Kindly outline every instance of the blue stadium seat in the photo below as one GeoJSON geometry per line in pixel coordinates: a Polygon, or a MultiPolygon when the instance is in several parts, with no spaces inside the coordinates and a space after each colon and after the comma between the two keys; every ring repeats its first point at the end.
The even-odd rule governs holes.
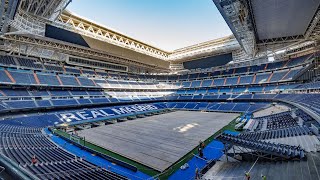
{"type": "Polygon", "coordinates": [[[211,79],[207,80],[203,80],[201,86],[202,87],[211,87],[212,81],[211,79]]]}
{"type": "Polygon", "coordinates": [[[213,80],[215,81],[213,82],[214,84],[214,86],[223,86],[224,84],[225,79],[223,78],[218,78],[213,80]]]}
{"type": "Polygon", "coordinates": [[[71,96],[69,92],[70,91],[58,90],[50,90],[50,94],[53,96],[61,96],[62,97],[71,96]]]}
{"type": "Polygon", "coordinates": [[[0,82],[5,83],[12,83],[12,82],[5,72],[4,69],[0,69],[0,82]]]}
{"type": "Polygon", "coordinates": [[[39,100],[35,102],[37,103],[39,107],[51,107],[52,106],[49,100],[39,100]]]}
{"type": "Polygon", "coordinates": [[[52,102],[54,106],[65,106],[74,105],[78,105],[77,101],[74,99],[52,99],[51,102],[52,102]]]}
{"type": "Polygon", "coordinates": [[[54,71],[63,72],[64,71],[62,67],[60,66],[53,65],[49,64],[46,64],[44,65],[45,69],[46,69],[50,71],[54,71]]]}
{"type": "Polygon", "coordinates": [[[24,58],[16,57],[18,58],[16,58],[18,62],[21,66],[37,69],[43,69],[43,67],[41,63],[36,60],[24,58]]]}
{"type": "Polygon", "coordinates": [[[49,86],[60,86],[60,84],[55,74],[47,74],[37,73],[37,76],[40,82],[40,84],[47,84],[49,86]]]}
{"type": "Polygon", "coordinates": [[[80,82],[82,86],[95,86],[95,85],[92,80],[89,79],[84,77],[78,77],[78,79],[80,82]]]}
{"type": "Polygon", "coordinates": [[[36,79],[35,81],[33,73],[32,71],[12,70],[8,70],[8,71],[12,77],[16,82],[16,84],[25,84],[29,85],[32,84],[37,84],[36,79]]]}
{"type": "Polygon", "coordinates": [[[286,71],[278,71],[274,72],[272,78],[271,76],[270,82],[277,82],[281,80],[282,80],[282,79],[288,72],[288,70],[284,70],[286,71]]]}
{"type": "Polygon", "coordinates": [[[233,77],[227,78],[225,85],[236,85],[238,81],[238,75],[237,77],[233,77]]]}
{"type": "Polygon", "coordinates": [[[8,56],[1,56],[0,54],[0,64],[1,64],[9,66],[15,66],[16,64],[13,58],[14,57],[8,56]]]}
{"type": "Polygon", "coordinates": [[[18,101],[4,101],[7,105],[13,109],[18,109],[31,108],[35,108],[36,106],[34,102],[35,101],[29,100],[20,100],[18,101]]]}
{"type": "Polygon", "coordinates": [[[251,75],[247,75],[249,76],[241,76],[240,83],[241,84],[251,84],[253,80],[253,76],[251,75]]]}
{"type": "Polygon", "coordinates": [[[271,73],[267,73],[263,74],[256,74],[256,78],[254,83],[257,84],[262,83],[266,83],[267,82],[269,78],[271,73]]]}
{"type": "Polygon", "coordinates": [[[79,83],[77,81],[74,76],[65,76],[59,75],[59,77],[63,85],[68,86],[79,86],[79,83]]]}
{"type": "Polygon", "coordinates": [[[20,96],[25,97],[30,96],[30,95],[27,90],[23,89],[1,89],[2,92],[7,96],[20,96]]]}

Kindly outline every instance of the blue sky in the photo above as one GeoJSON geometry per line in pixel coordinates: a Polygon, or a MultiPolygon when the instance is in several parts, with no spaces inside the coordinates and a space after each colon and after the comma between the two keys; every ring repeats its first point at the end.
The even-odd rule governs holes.
{"type": "Polygon", "coordinates": [[[212,1],[213,0],[89,0],[74,0],[69,5],[67,9],[81,16],[85,17],[105,26],[129,36],[162,49],[171,51],[176,49],[226,36],[232,34],[229,28],[212,1]]]}

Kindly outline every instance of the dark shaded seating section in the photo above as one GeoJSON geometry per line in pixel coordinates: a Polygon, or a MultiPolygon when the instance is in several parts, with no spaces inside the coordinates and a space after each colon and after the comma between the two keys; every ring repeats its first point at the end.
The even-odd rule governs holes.
{"type": "Polygon", "coordinates": [[[258,140],[248,139],[244,137],[231,135],[232,134],[226,134],[224,133],[219,135],[216,139],[217,139],[225,143],[227,143],[243,147],[254,150],[255,151],[262,152],[268,154],[290,159],[295,159],[293,158],[301,159],[305,157],[305,153],[304,150],[297,146],[293,146],[281,144],[266,142],[258,140]]]}

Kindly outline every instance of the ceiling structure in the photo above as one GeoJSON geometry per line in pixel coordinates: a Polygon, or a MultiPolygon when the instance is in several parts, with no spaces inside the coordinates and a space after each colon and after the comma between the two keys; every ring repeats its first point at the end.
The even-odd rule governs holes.
{"type": "Polygon", "coordinates": [[[246,52],[253,57],[262,51],[269,51],[278,50],[282,48],[290,46],[293,43],[313,40],[319,38],[320,33],[319,32],[320,26],[319,22],[320,16],[320,0],[242,0],[213,0],[237,39],[246,52]]]}
{"type": "MultiPolygon", "coordinates": [[[[12,46],[11,52],[20,47],[17,43],[21,43],[21,39],[27,39],[31,42],[40,40],[48,42],[51,40],[44,36],[46,24],[50,24],[81,35],[85,37],[89,37],[91,42],[99,44],[99,48],[92,49],[86,55],[90,56],[93,53],[105,53],[106,61],[111,61],[109,57],[118,57],[122,61],[127,63],[134,62],[139,66],[146,66],[152,69],[159,69],[161,63],[165,67],[169,67],[168,63],[178,65],[186,61],[232,52],[235,56],[236,62],[245,62],[267,56],[263,53],[276,50],[283,48],[289,49],[296,45],[318,39],[320,34],[320,12],[319,10],[320,0],[220,0],[213,0],[234,35],[205,42],[168,52],[118,32],[73,13],[65,10],[71,0],[59,0],[55,1],[45,0],[6,0],[5,11],[1,12],[3,17],[7,17],[0,22],[9,28],[2,28],[3,39],[8,41],[12,46]],[[111,47],[106,50],[102,48],[103,44],[107,47],[111,47]],[[138,56],[131,56],[135,54],[138,56]]],[[[59,51],[58,46],[69,47],[63,49],[77,49],[78,52],[84,52],[81,48],[69,43],[65,43],[62,41],[56,41],[53,43],[48,43],[47,49],[50,49],[55,58],[64,57],[62,54],[67,52],[59,51]]],[[[101,61],[103,56],[98,56],[101,61]]],[[[46,53],[39,53],[40,56],[46,53]]],[[[24,40],[24,44],[29,43],[24,40]]]]}
{"type": "Polygon", "coordinates": [[[252,0],[248,2],[251,4],[252,12],[252,18],[254,18],[255,29],[258,38],[258,42],[268,39],[274,39],[283,37],[296,36],[301,36],[305,33],[319,6],[320,1],[310,0],[270,0],[266,1],[256,0],[252,0]]]}

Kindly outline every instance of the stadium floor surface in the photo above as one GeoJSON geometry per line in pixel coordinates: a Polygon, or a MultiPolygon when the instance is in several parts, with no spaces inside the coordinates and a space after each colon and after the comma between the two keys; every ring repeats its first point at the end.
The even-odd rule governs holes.
{"type": "Polygon", "coordinates": [[[154,169],[162,172],[173,164],[197,146],[200,140],[204,140],[208,138],[223,127],[236,118],[240,114],[230,113],[204,112],[183,111],[176,111],[170,113],[148,117],[130,121],[79,131],[78,134],[83,137],[88,141],[106,149],[138,162],[154,169]]]}

